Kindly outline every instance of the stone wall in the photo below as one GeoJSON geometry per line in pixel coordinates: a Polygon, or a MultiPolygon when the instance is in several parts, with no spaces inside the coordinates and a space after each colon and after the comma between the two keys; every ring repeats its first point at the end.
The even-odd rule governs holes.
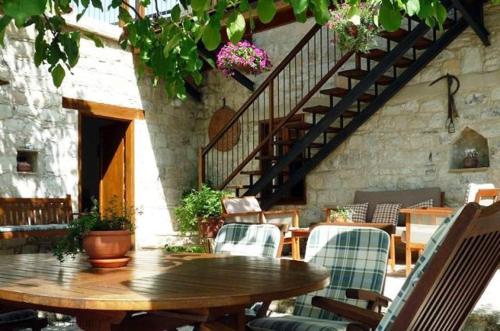
{"type": "MultiPolygon", "coordinates": [[[[67,75],[61,88],[55,88],[45,66],[38,68],[33,63],[33,46],[34,30],[17,30],[10,26],[5,41],[6,46],[0,49],[0,77],[9,81],[9,85],[0,87],[0,196],[39,197],[56,197],[71,194],[74,200],[74,209],[77,209],[78,187],[78,111],[62,109],[62,97],[76,98],[122,106],[145,109],[145,120],[135,120],[135,200],[138,211],[136,223],[136,239],[139,246],[156,246],[164,244],[165,238],[176,233],[172,215],[183,191],[194,186],[196,173],[196,141],[191,134],[194,129],[194,115],[198,107],[197,103],[190,101],[184,103],[168,101],[161,86],[153,89],[150,78],[137,79],[135,61],[131,52],[122,50],[115,41],[120,32],[116,27],[106,27],[105,48],[96,48],[91,40],[82,38],[80,62],[72,73],[67,75]],[[26,147],[38,151],[38,168],[35,174],[21,174],[16,171],[16,157],[17,149],[26,147]]],[[[86,24],[100,31],[98,23],[86,24]]],[[[6,246],[10,247],[16,243],[12,242],[6,246]]]]}
{"type": "MultiPolygon", "coordinates": [[[[352,202],[356,190],[393,190],[437,186],[446,192],[446,204],[455,206],[462,203],[467,182],[490,182],[500,185],[500,87],[500,6],[486,6],[486,26],[489,30],[492,46],[486,48],[470,28],[459,37],[353,135],[307,176],[307,206],[297,206],[303,209],[301,220],[304,224],[322,219],[324,206],[352,202]],[[450,170],[454,143],[466,128],[473,130],[487,139],[489,154],[489,167],[466,171],[450,170]],[[456,97],[456,103],[460,117],[455,121],[456,133],[449,134],[445,126],[447,111],[447,94],[444,80],[430,88],[429,83],[446,73],[454,74],[461,80],[461,88],[456,97]]],[[[234,89],[235,84],[224,80],[214,73],[209,79],[211,92],[205,102],[205,106],[209,111],[219,105],[219,100],[225,96],[236,110],[245,100],[248,94],[234,89]]],[[[272,58],[281,58],[293,45],[278,48],[274,47],[283,38],[284,30],[277,29],[256,35],[256,42],[270,51],[272,58]]],[[[206,122],[209,116],[206,111],[198,128],[201,139],[206,142],[206,122]]],[[[298,28],[297,23],[281,28],[292,34],[303,35],[306,30],[298,28]]],[[[288,40],[298,39],[287,34],[288,40]]]]}

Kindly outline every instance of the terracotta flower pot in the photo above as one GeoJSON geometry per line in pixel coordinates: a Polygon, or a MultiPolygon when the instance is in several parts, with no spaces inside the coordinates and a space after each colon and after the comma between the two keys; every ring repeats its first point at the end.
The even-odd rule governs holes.
{"type": "Polygon", "coordinates": [[[125,255],[131,249],[131,234],[129,230],[118,230],[116,231],[91,231],[83,238],[83,247],[86,253],[89,257],[89,262],[95,267],[107,267],[109,268],[125,266],[129,262],[130,258],[125,255]]]}
{"type": "Polygon", "coordinates": [[[478,157],[468,156],[464,158],[464,168],[475,168],[479,167],[479,161],[478,157]]]}
{"type": "Polygon", "coordinates": [[[220,228],[224,225],[224,221],[221,219],[217,217],[211,217],[213,218],[204,219],[200,219],[198,222],[198,229],[200,238],[215,238],[220,228]]]}

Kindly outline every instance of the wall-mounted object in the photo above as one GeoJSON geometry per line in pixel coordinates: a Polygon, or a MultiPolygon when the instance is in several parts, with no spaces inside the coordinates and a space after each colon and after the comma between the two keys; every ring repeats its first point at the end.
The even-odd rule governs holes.
{"type": "Polygon", "coordinates": [[[467,127],[461,133],[457,139],[453,143],[450,164],[450,170],[475,170],[489,167],[490,162],[489,157],[489,151],[488,142],[486,138],[474,130],[467,127]]]}
{"type": "Polygon", "coordinates": [[[9,84],[9,82],[5,80],[1,79],[0,80],[0,86],[7,85],[9,84]]]}
{"type": "Polygon", "coordinates": [[[447,74],[438,78],[429,84],[430,87],[442,79],[446,79],[447,83],[448,103],[448,108],[446,126],[448,133],[455,133],[455,128],[454,119],[459,117],[454,98],[455,95],[458,91],[460,87],[460,83],[459,79],[455,76],[448,73],[447,74]],[[453,90],[453,83],[456,83],[456,86],[453,90]]]}
{"type": "MultiPolygon", "coordinates": [[[[217,134],[224,129],[231,119],[235,116],[236,112],[232,109],[226,106],[223,100],[223,106],[214,112],[210,121],[208,129],[208,134],[211,142],[217,134]]],[[[215,146],[216,149],[220,151],[228,151],[232,149],[238,142],[240,138],[241,132],[241,124],[238,122],[232,124],[231,128],[219,139],[215,146]]]]}
{"type": "Polygon", "coordinates": [[[22,149],[18,149],[16,158],[17,162],[17,167],[16,165],[17,172],[22,173],[33,173],[37,172],[38,151],[32,150],[22,149]]]}

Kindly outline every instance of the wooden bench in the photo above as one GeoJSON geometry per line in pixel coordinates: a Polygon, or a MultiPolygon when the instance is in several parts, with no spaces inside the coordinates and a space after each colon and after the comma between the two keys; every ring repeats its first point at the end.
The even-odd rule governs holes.
{"type": "Polygon", "coordinates": [[[68,195],[64,198],[0,198],[0,239],[5,239],[35,237],[60,236],[65,234],[67,230],[69,222],[73,219],[71,196],[68,195]]]}

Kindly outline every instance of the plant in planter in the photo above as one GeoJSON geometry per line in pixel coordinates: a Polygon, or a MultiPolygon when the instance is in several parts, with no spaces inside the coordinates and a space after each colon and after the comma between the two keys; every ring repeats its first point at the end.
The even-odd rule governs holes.
{"type": "Polygon", "coordinates": [[[479,167],[479,153],[475,150],[477,149],[467,149],[466,151],[465,149],[464,168],[475,168],[479,167]]]}
{"type": "Polygon", "coordinates": [[[175,209],[175,213],[179,227],[179,230],[183,233],[198,231],[201,238],[211,238],[215,237],[219,229],[224,224],[220,217],[222,213],[221,200],[225,195],[225,192],[213,189],[204,184],[200,190],[193,190],[184,196],[181,201],[181,205],[175,209]]]}
{"type": "Polygon", "coordinates": [[[381,29],[378,25],[378,9],[376,5],[363,2],[358,5],[354,6],[347,2],[338,6],[337,9],[331,11],[331,17],[327,25],[332,30],[335,32],[335,36],[334,43],[338,43],[341,48],[345,51],[361,52],[365,53],[377,46],[377,36],[381,29]]]}
{"type": "Polygon", "coordinates": [[[339,207],[335,209],[337,210],[332,211],[331,216],[331,220],[334,222],[352,222],[352,210],[339,207]]]}
{"type": "Polygon", "coordinates": [[[56,244],[53,249],[53,253],[62,263],[67,255],[73,258],[79,253],[84,252],[88,255],[90,263],[95,267],[108,267],[108,268],[125,266],[129,262],[130,258],[125,255],[131,249],[131,235],[133,227],[129,212],[115,213],[116,208],[111,209],[103,215],[100,214],[94,201],[94,206],[90,212],[85,214],[74,220],[69,225],[68,234],[56,244]]]}
{"type": "Polygon", "coordinates": [[[252,43],[247,41],[242,41],[235,44],[229,42],[221,48],[217,55],[217,68],[227,77],[233,75],[235,70],[239,70],[245,73],[257,75],[265,71],[269,71],[272,66],[267,53],[263,49],[259,48],[252,43]]]}

